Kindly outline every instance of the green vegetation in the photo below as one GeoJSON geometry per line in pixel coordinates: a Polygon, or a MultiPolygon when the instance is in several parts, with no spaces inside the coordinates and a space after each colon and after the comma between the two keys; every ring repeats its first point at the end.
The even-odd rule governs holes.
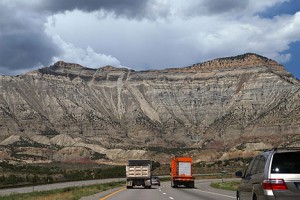
{"type": "Polygon", "coordinates": [[[239,157],[240,158],[236,158],[225,160],[220,160],[213,162],[207,162],[201,161],[203,162],[196,163],[192,166],[194,166],[193,170],[194,174],[205,174],[216,173],[220,173],[223,171],[225,171],[229,173],[233,173],[239,170],[243,170],[249,164],[252,159],[251,157],[247,158],[243,158],[239,157]]]}
{"type": "Polygon", "coordinates": [[[41,135],[50,136],[54,137],[55,136],[60,134],[54,129],[47,127],[46,128],[44,131],[41,131],[41,135]]]}
{"type": "Polygon", "coordinates": [[[57,182],[75,181],[84,180],[100,179],[109,178],[116,178],[125,177],[125,166],[94,165],[81,165],[77,164],[72,166],[70,165],[59,164],[55,165],[13,165],[6,162],[0,162],[0,188],[15,187],[29,185],[43,184],[47,184],[57,182]]]}
{"type": "Polygon", "coordinates": [[[191,151],[194,150],[198,149],[196,148],[172,148],[156,147],[150,147],[146,148],[147,150],[152,151],[159,153],[165,153],[171,155],[176,155],[178,156],[186,154],[191,151]]]}
{"type": "Polygon", "coordinates": [[[164,182],[171,181],[171,177],[161,177],[160,180],[162,182],[164,182]]]}
{"type": "Polygon", "coordinates": [[[77,200],[81,198],[82,197],[92,195],[109,189],[118,187],[122,186],[126,183],[124,182],[118,182],[114,183],[109,183],[93,185],[89,186],[77,187],[70,187],[62,189],[50,190],[51,191],[34,192],[22,194],[14,194],[6,196],[0,196],[0,200],[55,200],[59,199],[68,200],[77,200]]]}
{"type": "Polygon", "coordinates": [[[102,154],[97,152],[93,152],[95,153],[93,154],[91,159],[93,160],[104,159],[108,159],[106,155],[107,154],[102,154]]]}
{"type": "Polygon", "coordinates": [[[249,56],[254,55],[259,58],[266,62],[272,61],[268,58],[257,54],[251,53],[245,53],[245,54],[234,56],[221,58],[217,60],[244,60],[245,58],[249,56]]]}
{"type": "MultiPolygon", "coordinates": [[[[244,170],[248,164],[249,164],[253,157],[249,157],[245,158],[239,157],[240,158],[235,158],[224,160],[219,160],[212,162],[207,162],[203,161],[196,163],[193,164],[193,173],[196,174],[202,174],[198,177],[201,178],[212,178],[212,176],[216,178],[221,178],[225,176],[227,176],[224,178],[228,178],[235,177],[233,174],[237,171],[244,170]],[[227,173],[225,174],[221,173],[222,171],[226,171],[227,173]]],[[[170,172],[170,164],[154,163],[154,169],[153,174],[156,175],[168,175],[170,172]]]]}
{"type": "MultiPolygon", "coordinates": [[[[53,163],[49,164],[11,164],[6,161],[2,161],[0,164],[0,188],[16,187],[33,185],[46,184],[60,182],[100,179],[109,178],[118,178],[125,177],[125,166],[102,165],[92,164],[53,163]]],[[[251,158],[236,158],[227,160],[211,162],[201,162],[193,164],[193,174],[200,174],[198,178],[212,178],[212,176],[219,178],[229,178],[233,177],[233,173],[236,171],[245,169],[245,166],[250,162],[251,158]]],[[[170,164],[162,164],[156,161],[153,161],[153,175],[166,175],[170,173],[170,164]]],[[[103,154],[95,154],[95,157],[103,157],[103,154]]],[[[159,151],[164,149],[157,148],[158,152],[159,151]]],[[[180,150],[184,151],[187,149],[182,149],[180,150]]]]}
{"type": "Polygon", "coordinates": [[[18,141],[8,145],[8,147],[10,147],[12,151],[16,151],[14,150],[18,147],[30,147],[43,148],[47,148],[48,146],[34,141],[23,139],[22,139],[18,141]]]}
{"type": "Polygon", "coordinates": [[[238,187],[239,181],[229,181],[227,182],[215,182],[211,183],[211,186],[215,188],[228,190],[235,191],[236,191],[237,187],[238,187]]]}

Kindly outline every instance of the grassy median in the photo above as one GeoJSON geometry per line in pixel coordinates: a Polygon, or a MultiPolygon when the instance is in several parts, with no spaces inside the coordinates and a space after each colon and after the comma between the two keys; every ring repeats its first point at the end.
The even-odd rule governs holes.
{"type": "Polygon", "coordinates": [[[0,200],[78,200],[82,197],[91,195],[114,188],[122,186],[126,185],[125,184],[125,182],[116,182],[112,183],[107,183],[88,186],[76,187],[70,187],[61,189],[51,190],[47,191],[35,192],[20,194],[15,194],[4,196],[0,196],[0,200]]]}
{"type": "Polygon", "coordinates": [[[211,186],[215,188],[227,190],[236,191],[238,186],[240,182],[241,181],[227,181],[223,182],[215,182],[211,183],[211,186]]]}

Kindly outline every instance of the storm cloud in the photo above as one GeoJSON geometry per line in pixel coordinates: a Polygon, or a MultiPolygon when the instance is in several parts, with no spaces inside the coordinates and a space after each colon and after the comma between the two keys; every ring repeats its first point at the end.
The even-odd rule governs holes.
{"type": "Polygon", "coordinates": [[[21,70],[23,68],[31,68],[38,65],[49,64],[53,56],[59,54],[59,48],[51,42],[51,38],[48,37],[44,32],[44,23],[47,17],[41,18],[37,18],[34,14],[25,12],[27,10],[17,9],[17,10],[12,6],[7,6],[2,2],[0,9],[1,16],[0,19],[0,65],[1,72],[3,73],[11,71],[12,72],[21,70]]]}
{"type": "Polygon", "coordinates": [[[48,66],[59,59],[68,62],[74,62],[90,67],[99,67],[106,65],[124,66],[138,70],[154,68],[179,67],[218,57],[227,56],[249,52],[255,52],[282,62],[288,61],[293,55],[289,52],[289,45],[300,40],[300,31],[296,28],[300,21],[300,13],[264,17],[260,14],[266,14],[269,9],[287,2],[289,0],[267,0],[263,1],[249,0],[188,0],[60,0],[0,0],[0,74],[14,75],[44,66],[48,66]]]}
{"type": "Polygon", "coordinates": [[[69,11],[76,10],[81,10],[87,12],[98,11],[113,12],[117,16],[125,16],[131,18],[142,17],[146,12],[149,2],[148,0],[99,0],[65,0],[61,1],[53,0],[42,0],[37,4],[33,7],[38,10],[48,11],[54,13],[69,11]]]}
{"type": "Polygon", "coordinates": [[[103,11],[106,13],[113,13],[117,16],[125,16],[129,18],[140,18],[144,15],[148,2],[149,1],[121,0],[117,0],[113,1],[109,0],[87,0],[65,0],[61,1],[51,0],[30,0],[26,1],[18,0],[0,0],[0,28],[0,73],[11,75],[23,70],[22,69],[26,68],[30,69],[36,66],[46,66],[52,63],[53,59],[54,58],[63,53],[61,47],[50,36],[45,33],[45,24],[47,20],[47,17],[57,13],[63,13],[74,10],[81,10],[86,12],[99,11],[103,11]]]}

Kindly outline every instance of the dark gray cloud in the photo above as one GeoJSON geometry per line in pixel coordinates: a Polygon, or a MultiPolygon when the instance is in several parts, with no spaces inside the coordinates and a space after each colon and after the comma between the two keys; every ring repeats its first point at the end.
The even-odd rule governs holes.
{"type": "Polygon", "coordinates": [[[150,1],[146,0],[58,0],[60,1],[54,0],[42,0],[36,7],[37,9],[51,12],[55,13],[60,12],[71,11],[76,9],[88,12],[101,10],[108,12],[113,12],[117,16],[125,16],[131,18],[140,18],[144,16],[147,11],[147,7],[150,1]]]}
{"type": "Polygon", "coordinates": [[[221,0],[203,0],[201,1],[196,1],[192,4],[187,4],[188,6],[183,8],[183,14],[187,16],[201,16],[222,15],[232,15],[236,17],[237,13],[241,13],[245,14],[245,10],[248,8],[250,1],[248,0],[225,0],[219,1],[221,0]]]}
{"type": "Polygon", "coordinates": [[[43,34],[32,32],[16,33],[1,34],[0,38],[1,44],[0,53],[1,67],[5,68],[9,71],[17,71],[23,68],[32,68],[39,65],[49,65],[53,56],[58,55],[59,51],[59,47],[55,46],[52,42],[50,38],[43,34]]]}
{"type": "Polygon", "coordinates": [[[61,0],[20,1],[20,0],[0,1],[0,73],[5,74],[14,74],[24,68],[32,69],[37,66],[42,65],[46,66],[52,63],[52,57],[59,55],[61,48],[52,42],[52,38],[46,34],[44,25],[47,19],[47,16],[57,13],[63,13],[66,11],[71,11],[76,9],[88,12],[100,10],[108,12],[113,12],[117,16],[126,16],[129,18],[141,18],[145,11],[148,1],[124,0],[61,0]]]}
{"type": "Polygon", "coordinates": [[[221,0],[223,1],[215,0],[205,0],[204,2],[203,0],[203,5],[206,9],[207,7],[208,12],[212,14],[216,14],[227,13],[238,12],[242,11],[246,9],[249,3],[249,1],[247,0],[221,0]]]}
{"type": "Polygon", "coordinates": [[[26,68],[32,69],[34,66],[43,65],[49,65],[53,56],[59,54],[60,48],[54,45],[51,38],[46,35],[44,31],[44,24],[46,17],[42,15],[37,15],[34,13],[30,13],[25,10],[18,9],[14,6],[8,5],[0,2],[0,50],[0,73],[11,75],[20,70],[26,68]]]}

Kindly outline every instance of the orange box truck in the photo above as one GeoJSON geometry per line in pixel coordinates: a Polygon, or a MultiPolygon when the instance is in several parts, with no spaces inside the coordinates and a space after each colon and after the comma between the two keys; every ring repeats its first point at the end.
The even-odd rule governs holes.
{"type": "Polygon", "coordinates": [[[190,157],[174,157],[172,160],[170,169],[171,181],[171,187],[175,188],[179,186],[183,186],[191,188],[194,188],[194,184],[195,180],[194,176],[192,174],[192,158],[190,157]]]}

